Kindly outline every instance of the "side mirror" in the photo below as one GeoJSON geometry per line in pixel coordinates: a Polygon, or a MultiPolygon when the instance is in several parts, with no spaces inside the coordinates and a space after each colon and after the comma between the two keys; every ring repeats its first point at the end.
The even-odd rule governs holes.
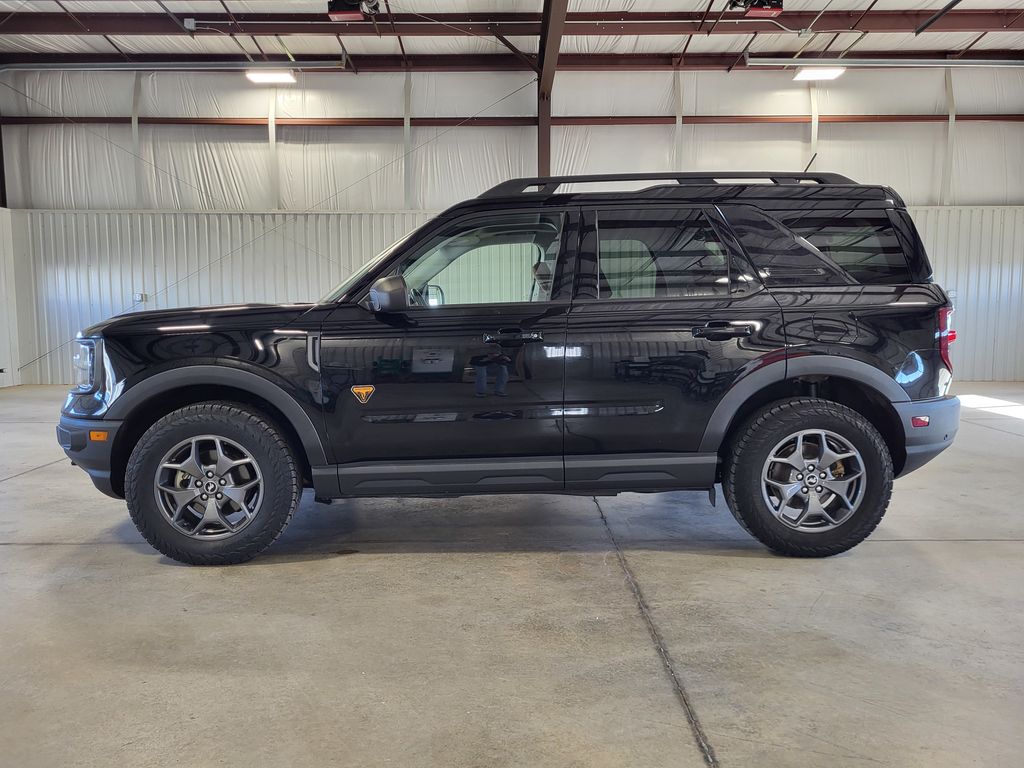
{"type": "Polygon", "coordinates": [[[373,283],[369,291],[370,308],[375,312],[387,313],[405,311],[410,305],[408,286],[403,276],[398,275],[379,278],[373,283]]]}
{"type": "Polygon", "coordinates": [[[425,291],[425,297],[428,306],[439,306],[444,305],[445,301],[444,291],[440,285],[432,284],[427,284],[425,291]]]}

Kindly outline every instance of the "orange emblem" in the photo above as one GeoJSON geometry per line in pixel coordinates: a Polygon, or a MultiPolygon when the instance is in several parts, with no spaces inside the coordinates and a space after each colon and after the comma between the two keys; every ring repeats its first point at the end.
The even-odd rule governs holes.
{"type": "Polygon", "coordinates": [[[351,387],[351,391],[361,404],[366,404],[376,389],[373,385],[357,385],[351,387]]]}

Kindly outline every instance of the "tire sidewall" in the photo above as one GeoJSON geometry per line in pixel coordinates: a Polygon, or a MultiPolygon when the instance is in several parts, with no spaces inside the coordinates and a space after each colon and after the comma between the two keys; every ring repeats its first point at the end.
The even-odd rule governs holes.
{"type": "Polygon", "coordinates": [[[775,410],[777,417],[770,420],[754,418],[749,423],[741,454],[735,457],[736,466],[732,468],[733,484],[731,496],[743,521],[759,539],[772,546],[775,541],[791,546],[840,551],[847,549],[865,538],[877,525],[887,507],[892,484],[892,465],[888,451],[877,430],[859,414],[837,404],[819,400],[800,400],[787,409],[774,409],[770,406],[764,410],[775,410]],[[798,431],[822,429],[836,433],[851,444],[862,456],[866,477],[865,486],[859,506],[848,519],[833,529],[820,532],[801,532],[788,526],[777,518],[763,497],[762,484],[763,467],[773,449],[783,440],[798,431]]]}
{"type": "Polygon", "coordinates": [[[178,560],[179,551],[199,557],[228,554],[250,545],[258,547],[257,552],[269,545],[278,535],[290,517],[297,502],[295,461],[286,450],[282,450],[281,441],[270,424],[255,414],[228,405],[208,404],[201,406],[192,406],[173,412],[153,425],[138,442],[129,461],[126,479],[126,498],[131,515],[142,533],[161,551],[178,560]],[[154,482],[163,458],[176,445],[190,438],[207,434],[223,437],[243,447],[258,465],[263,484],[263,497],[260,507],[252,521],[236,534],[219,539],[205,540],[189,536],[176,528],[160,509],[154,490],[154,482]],[[151,536],[166,545],[161,547],[151,536]]]}

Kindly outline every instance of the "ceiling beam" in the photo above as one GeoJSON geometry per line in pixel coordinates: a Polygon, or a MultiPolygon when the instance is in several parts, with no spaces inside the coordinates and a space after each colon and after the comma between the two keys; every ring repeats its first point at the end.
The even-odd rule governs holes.
{"type": "MultiPolygon", "coordinates": [[[[383,25],[371,21],[333,22],[321,14],[214,13],[166,15],[162,13],[75,13],[76,21],[61,13],[19,11],[11,14],[3,26],[3,34],[54,35],[219,35],[219,31],[261,36],[288,35],[419,36],[537,36],[542,33],[543,13],[439,13],[427,20],[418,14],[396,13],[383,25]],[[181,18],[194,17],[201,28],[192,33],[182,28],[181,18]]],[[[827,33],[854,29],[871,32],[911,33],[935,16],[929,11],[878,11],[860,12],[828,11],[822,14],[795,11],[785,12],[774,19],[749,19],[738,13],[725,13],[713,28],[701,28],[703,12],[643,12],[631,13],[581,12],[565,14],[563,35],[625,35],[750,34],[754,32],[780,34],[795,33],[815,22],[815,30],[827,33]]],[[[926,32],[975,32],[1024,31],[1024,22],[1018,10],[995,9],[991,10],[950,11],[932,23],[926,32]]]]}
{"type": "Polygon", "coordinates": [[[539,43],[539,58],[540,74],[538,84],[538,93],[541,98],[549,98],[553,86],[555,71],[558,64],[560,47],[567,14],[568,0],[545,0],[539,43]]]}
{"type": "MultiPolygon", "coordinates": [[[[680,65],[677,54],[667,53],[649,54],[559,54],[558,71],[655,71],[679,69],[688,70],[725,70],[735,63],[735,69],[747,69],[746,62],[736,63],[736,53],[708,54],[688,54],[680,65]]],[[[443,55],[409,54],[406,61],[399,55],[360,55],[359,72],[399,72],[404,70],[442,72],[534,71],[530,65],[513,54],[449,54],[443,55]]],[[[121,57],[107,54],[48,54],[0,52],[0,69],[19,68],[87,69],[115,65],[128,66],[121,57]]],[[[242,54],[133,54],[131,68],[145,69],[146,64],[182,71],[236,69],[245,65],[248,61],[242,54]]],[[[955,59],[959,51],[904,51],[874,51],[858,54],[858,59],[955,59]]],[[[336,70],[319,66],[330,56],[296,55],[293,62],[282,54],[267,54],[267,62],[278,62],[285,67],[301,70],[304,61],[318,63],[317,70],[348,72],[339,56],[336,70]]],[[[972,50],[973,59],[1024,60],[1024,50],[972,50]]],[[[758,58],[791,58],[792,52],[758,52],[758,58]]],[[[800,60],[813,60],[816,56],[806,55],[800,60]]]]}
{"type": "Polygon", "coordinates": [[[502,35],[495,33],[495,38],[518,58],[539,75],[541,70],[536,56],[532,56],[523,52],[502,35]]]}
{"type": "Polygon", "coordinates": [[[941,20],[945,16],[949,14],[963,0],[950,0],[943,8],[923,22],[915,29],[914,34],[919,35],[941,20]]]}
{"type": "MultiPolygon", "coordinates": [[[[277,127],[361,127],[402,128],[404,118],[386,117],[285,118],[275,117],[277,127]]],[[[538,123],[536,117],[505,116],[501,117],[412,117],[412,127],[452,127],[465,126],[494,127],[533,126],[538,123]]],[[[582,125],[674,125],[677,119],[671,115],[628,115],[616,116],[583,115],[579,116],[553,116],[550,123],[557,126],[582,125]]],[[[98,125],[130,125],[133,119],[128,116],[46,116],[0,115],[0,125],[40,125],[63,124],[98,125]]],[[[808,115],[685,115],[684,122],[697,125],[742,124],[807,124],[813,119],[808,115]]],[[[267,117],[199,117],[139,116],[138,123],[145,125],[259,126],[268,125],[267,117]]],[[[947,114],[895,114],[869,115],[819,115],[819,121],[825,123],[893,123],[948,122],[947,114]]],[[[1024,122],[1024,114],[1017,113],[995,114],[958,114],[956,120],[994,122],[1024,122]]]]}
{"type": "Polygon", "coordinates": [[[540,38],[538,45],[538,59],[539,71],[537,83],[537,172],[539,176],[548,176],[551,171],[551,97],[556,71],[559,61],[562,36],[567,14],[568,0],[544,0],[540,38]]]}
{"type": "MultiPolygon", "coordinates": [[[[163,10],[166,15],[180,30],[184,34],[188,34],[189,32],[185,26],[164,3],[162,0],[156,0],[158,6],[163,10]]],[[[229,18],[232,16],[228,13],[229,18]]]]}
{"type": "Polygon", "coordinates": [[[389,0],[384,0],[386,12],[390,23],[390,27],[395,34],[396,39],[404,63],[408,66],[408,59],[405,46],[400,35],[397,31],[394,15],[391,9],[389,0]]]}

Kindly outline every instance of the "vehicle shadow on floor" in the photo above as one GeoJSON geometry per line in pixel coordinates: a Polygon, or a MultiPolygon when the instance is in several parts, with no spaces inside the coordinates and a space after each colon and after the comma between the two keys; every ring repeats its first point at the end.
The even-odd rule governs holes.
{"type": "MultiPolygon", "coordinates": [[[[663,551],[733,557],[775,557],[740,529],[721,499],[713,508],[702,493],[630,494],[614,497],[555,496],[529,495],[503,497],[468,497],[448,499],[358,499],[337,501],[329,505],[316,504],[308,491],[286,532],[252,564],[266,565],[367,554],[438,553],[607,552],[615,550],[610,533],[622,550],[663,551]]],[[[134,529],[128,521],[129,530],[118,538],[130,542],[134,529]]]]}
{"type": "MultiPolygon", "coordinates": [[[[644,550],[740,557],[775,557],[740,529],[721,499],[713,508],[702,493],[628,494],[615,497],[558,496],[526,495],[503,497],[467,497],[448,499],[357,499],[336,501],[330,505],[317,504],[308,491],[290,524],[278,540],[252,563],[265,565],[366,554],[439,553],[606,552],[615,550],[608,530],[623,551],[644,550]]],[[[127,518],[114,533],[118,540],[133,548],[136,543],[148,548],[127,518]]]]}

